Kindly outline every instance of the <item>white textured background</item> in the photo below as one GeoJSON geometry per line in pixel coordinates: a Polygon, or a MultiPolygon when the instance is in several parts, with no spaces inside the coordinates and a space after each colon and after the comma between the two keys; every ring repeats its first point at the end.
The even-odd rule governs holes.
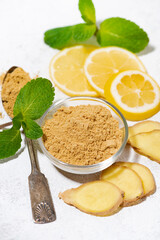
{"type": "MultiPolygon", "coordinates": [[[[38,154],[41,171],[45,174],[48,179],[56,210],[57,216],[57,220],[52,223],[44,225],[37,225],[32,222],[32,217],[31,212],[27,178],[30,173],[30,164],[27,149],[25,148],[20,155],[11,160],[6,163],[0,165],[0,240],[39,240],[44,239],[51,240],[70,240],[74,239],[79,240],[133,240],[158,240],[160,235],[160,165],[144,157],[137,154],[128,147],[127,147],[120,160],[127,160],[139,162],[150,168],[154,175],[157,185],[157,189],[156,193],[140,204],[136,206],[125,208],[115,215],[108,217],[97,217],[88,215],[78,210],[63,203],[63,201],[58,199],[58,193],[68,188],[75,187],[84,182],[92,179],[92,177],[76,176],[60,172],[51,164],[43,154],[38,154]]],[[[43,43],[43,34],[45,30],[55,27],[73,24],[82,22],[78,8],[78,0],[0,0],[0,73],[15,65],[21,66],[33,76],[38,73],[43,77],[49,77],[48,72],[48,65],[51,58],[57,51],[50,48],[43,43]]],[[[97,20],[100,21],[108,17],[119,16],[132,20],[145,29],[149,36],[150,40],[150,45],[139,55],[145,65],[150,75],[154,77],[160,85],[160,1],[158,0],[100,0],[94,0],[96,10],[97,20]]],[[[0,111],[3,111],[3,119],[0,119],[0,124],[9,120],[0,104],[0,111]]],[[[56,98],[63,98],[66,96],[56,90],[56,98]]],[[[151,119],[159,121],[160,112],[151,119]]]]}

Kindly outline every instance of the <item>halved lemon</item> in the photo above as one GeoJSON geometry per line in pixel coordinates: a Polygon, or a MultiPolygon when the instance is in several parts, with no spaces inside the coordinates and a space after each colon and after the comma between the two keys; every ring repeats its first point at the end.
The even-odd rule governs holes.
{"type": "Polygon", "coordinates": [[[114,105],[122,112],[126,119],[134,121],[143,120],[150,117],[156,113],[160,110],[160,90],[158,85],[155,80],[145,73],[137,70],[130,70],[121,72],[114,77],[111,77],[106,83],[104,90],[106,100],[110,102],[114,105]]]}
{"type": "Polygon", "coordinates": [[[104,87],[107,80],[113,75],[121,71],[130,70],[130,69],[135,70],[140,70],[144,72],[146,72],[146,70],[144,66],[137,56],[131,52],[122,48],[116,47],[107,47],[103,48],[97,49],[90,53],[86,60],[85,65],[84,67],[86,76],[91,86],[102,96],[104,96],[104,87]]]}
{"type": "Polygon", "coordinates": [[[58,54],[53,57],[50,63],[49,70],[51,79],[58,88],[66,94],[70,96],[77,96],[81,95],[86,96],[97,96],[97,94],[95,90],[90,86],[84,73],[84,63],[86,59],[90,52],[94,50],[95,48],[94,46],[86,45],[87,46],[81,45],[80,46],[76,46],[68,48],[65,49],[59,52],[58,53],[58,54]]]}

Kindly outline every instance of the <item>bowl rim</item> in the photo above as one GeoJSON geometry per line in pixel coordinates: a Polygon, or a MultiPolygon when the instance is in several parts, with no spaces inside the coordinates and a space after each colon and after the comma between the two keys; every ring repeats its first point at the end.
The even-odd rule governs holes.
{"type": "Polygon", "coordinates": [[[122,145],[121,146],[116,153],[109,158],[104,160],[101,162],[95,164],[89,165],[77,165],[66,163],[56,158],[51,154],[49,152],[45,147],[43,143],[42,137],[38,139],[38,141],[43,152],[48,157],[47,155],[49,155],[49,158],[54,160],[57,164],[52,163],[59,168],[59,164],[63,166],[65,168],[66,166],[66,170],[65,170],[66,172],[68,167],[69,168],[75,169],[75,172],[73,171],[75,174],[78,168],[80,170],[84,169],[86,169],[85,170],[94,168],[105,165],[105,163],[112,159],[113,159],[112,163],[110,165],[114,163],[115,162],[115,158],[120,155],[124,148],[127,142],[128,138],[128,125],[126,120],[122,113],[121,113],[119,109],[118,109],[112,104],[104,99],[95,97],[83,96],[79,96],[75,97],[70,97],[63,99],[58,100],[53,103],[49,109],[48,107],[48,109],[39,120],[38,122],[42,128],[42,124],[44,120],[48,113],[59,105],[61,105],[66,102],[64,101],[73,100],[83,100],[81,99],[88,100],[95,100],[105,104],[109,105],[109,107],[113,108],[115,113],[118,115],[119,114],[123,122],[125,130],[125,134],[122,145]]]}

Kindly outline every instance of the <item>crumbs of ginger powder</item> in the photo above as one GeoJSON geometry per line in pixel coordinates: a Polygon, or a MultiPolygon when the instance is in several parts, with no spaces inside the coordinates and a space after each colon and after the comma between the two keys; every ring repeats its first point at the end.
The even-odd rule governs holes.
{"type": "Polygon", "coordinates": [[[109,110],[99,105],[80,105],[73,107],[61,107],[53,116],[53,118],[46,120],[43,129],[43,139],[45,147],[53,156],[62,161],[70,164],[79,165],[90,165],[98,163],[110,157],[117,152],[121,145],[122,141],[123,132],[119,128],[119,124],[117,120],[113,118],[109,110]]]}

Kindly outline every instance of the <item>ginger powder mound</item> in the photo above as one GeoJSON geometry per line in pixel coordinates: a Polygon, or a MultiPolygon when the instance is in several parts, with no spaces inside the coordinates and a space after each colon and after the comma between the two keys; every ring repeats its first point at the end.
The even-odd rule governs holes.
{"type": "Polygon", "coordinates": [[[8,73],[6,78],[2,85],[2,90],[1,95],[3,104],[6,111],[9,116],[13,118],[13,110],[14,104],[16,100],[18,94],[21,89],[27,82],[31,80],[31,79],[28,73],[27,73],[21,68],[16,68],[12,73],[8,73]]]}
{"type": "Polygon", "coordinates": [[[119,124],[117,120],[113,118],[110,111],[104,107],[97,105],[81,105],[73,107],[61,107],[53,116],[53,118],[46,120],[43,129],[43,140],[45,147],[53,156],[62,161],[70,164],[79,165],[90,165],[98,163],[110,157],[115,154],[121,145],[122,141],[123,133],[119,128],[119,124]]]}

